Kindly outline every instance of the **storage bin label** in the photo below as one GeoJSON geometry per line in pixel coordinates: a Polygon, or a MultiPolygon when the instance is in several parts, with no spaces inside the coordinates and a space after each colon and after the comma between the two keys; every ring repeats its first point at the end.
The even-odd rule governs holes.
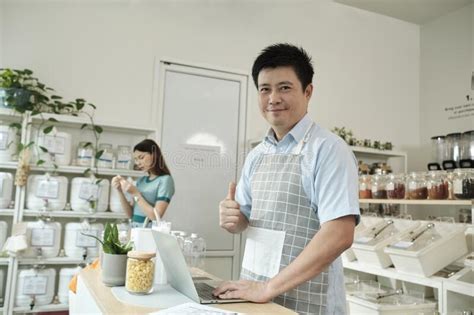
{"type": "Polygon", "coordinates": [[[78,230],[76,236],[76,247],[97,247],[97,240],[92,237],[84,235],[82,234],[92,235],[96,237],[98,237],[98,231],[96,230],[78,230]]]}
{"type": "Polygon", "coordinates": [[[34,247],[52,247],[54,246],[55,234],[55,230],[50,228],[33,228],[31,234],[31,246],[34,247]]]}
{"type": "Polygon", "coordinates": [[[43,180],[39,181],[38,186],[36,192],[36,197],[40,198],[53,199],[57,199],[59,195],[59,182],[55,180],[43,180]]]}
{"type": "Polygon", "coordinates": [[[387,183],[386,190],[387,190],[391,191],[395,189],[394,184],[395,183],[389,183],[388,185],[387,183]]]}
{"type": "Polygon", "coordinates": [[[51,136],[45,135],[44,137],[43,144],[45,148],[47,148],[50,153],[60,154],[64,154],[65,150],[65,138],[56,136],[51,136]]]}
{"type": "Polygon", "coordinates": [[[92,200],[96,200],[98,199],[99,191],[99,187],[97,184],[89,183],[86,182],[81,184],[79,194],[79,198],[88,201],[92,200]]]}
{"type": "Polygon", "coordinates": [[[462,180],[458,179],[455,179],[453,182],[453,193],[456,194],[461,194],[463,193],[462,188],[462,180]]]}
{"type": "Polygon", "coordinates": [[[8,145],[8,132],[0,131],[0,150],[6,150],[8,145]]]}
{"type": "Polygon", "coordinates": [[[23,294],[26,295],[42,295],[46,294],[47,287],[48,281],[48,277],[43,275],[38,275],[34,276],[26,276],[24,279],[23,290],[23,294]]]}

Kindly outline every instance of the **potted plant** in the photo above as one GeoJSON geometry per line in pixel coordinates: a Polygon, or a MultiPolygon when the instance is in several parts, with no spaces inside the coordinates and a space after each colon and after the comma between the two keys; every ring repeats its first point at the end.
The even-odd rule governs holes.
{"type": "Polygon", "coordinates": [[[102,278],[102,282],[108,286],[123,286],[125,283],[126,270],[127,254],[132,248],[132,243],[130,242],[123,244],[119,239],[119,232],[116,224],[112,223],[106,223],[104,233],[103,241],[93,235],[83,234],[95,238],[102,244],[101,260],[102,278]]]}

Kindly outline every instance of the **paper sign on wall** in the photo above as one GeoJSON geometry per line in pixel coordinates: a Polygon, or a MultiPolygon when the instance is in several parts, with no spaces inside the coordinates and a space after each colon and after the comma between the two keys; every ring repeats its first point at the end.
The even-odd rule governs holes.
{"type": "Polygon", "coordinates": [[[99,191],[99,187],[97,184],[89,183],[86,182],[81,184],[79,194],[79,198],[88,201],[94,201],[98,199],[99,191]]]}
{"type": "Polygon", "coordinates": [[[50,228],[34,228],[31,232],[31,246],[34,247],[51,247],[54,245],[55,235],[55,230],[50,228]]]}
{"type": "Polygon", "coordinates": [[[40,198],[49,199],[57,199],[59,195],[59,182],[56,180],[43,180],[39,181],[38,186],[36,192],[36,197],[40,198]]]}
{"type": "Polygon", "coordinates": [[[3,131],[0,131],[0,150],[6,150],[8,145],[8,133],[3,131]]]}
{"type": "Polygon", "coordinates": [[[76,247],[97,247],[97,240],[92,237],[86,235],[94,235],[92,236],[98,237],[98,231],[96,230],[78,230],[76,236],[76,247]]]}
{"type": "Polygon", "coordinates": [[[65,150],[65,138],[56,136],[51,136],[45,135],[43,141],[43,146],[51,153],[60,154],[64,154],[65,150]]]}
{"type": "Polygon", "coordinates": [[[43,275],[38,275],[34,276],[27,276],[24,278],[23,289],[23,294],[26,295],[42,295],[46,294],[47,287],[48,281],[48,277],[43,275]]]}

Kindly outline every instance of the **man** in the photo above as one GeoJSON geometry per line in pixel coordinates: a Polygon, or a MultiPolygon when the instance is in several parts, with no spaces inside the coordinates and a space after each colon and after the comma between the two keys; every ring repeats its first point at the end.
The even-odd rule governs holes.
{"type": "Polygon", "coordinates": [[[247,228],[247,239],[241,273],[241,280],[227,282],[215,289],[214,294],[222,298],[241,298],[256,302],[266,302],[272,300],[299,313],[320,314],[345,314],[345,298],[343,272],[340,254],[352,245],[354,229],[359,219],[357,162],[353,154],[343,140],[315,124],[307,114],[308,104],[313,91],[312,78],[314,73],[310,58],[303,49],[287,44],[277,44],[265,48],[254,62],[252,74],[258,93],[260,111],[271,126],[265,139],[247,157],[237,191],[234,183],[230,183],[228,196],[219,205],[221,227],[232,233],[240,233],[247,228]]]}

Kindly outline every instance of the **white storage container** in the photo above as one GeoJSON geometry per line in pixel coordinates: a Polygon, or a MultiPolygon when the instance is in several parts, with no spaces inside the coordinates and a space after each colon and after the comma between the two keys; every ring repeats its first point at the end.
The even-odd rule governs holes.
{"type": "Polygon", "coordinates": [[[354,240],[352,248],[358,261],[365,264],[382,268],[385,268],[393,264],[388,254],[384,253],[384,248],[392,243],[396,242],[401,234],[411,231],[419,225],[419,222],[415,221],[398,219],[383,219],[385,220],[369,227],[364,231],[354,240]]]}
{"type": "Polygon", "coordinates": [[[95,184],[99,179],[86,177],[77,177],[72,180],[71,187],[71,207],[74,211],[99,212],[104,212],[107,210],[109,197],[109,181],[106,179],[101,179],[99,184],[95,184]]]}
{"type": "Polygon", "coordinates": [[[5,243],[7,236],[8,226],[7,222],[3,221],[0,221],[0,251],[1,251],[5,243]]]}
{"type": "Polygon", "coordinates": [[[13,177],[11,173],[4,172],[0,172],[0,209],[8,209],[12,200],[13,190],[13,177]]]}
{"type": "Polygon", "coordinates": [[[433,314],[437,306],[436,302],[423,299],[403,294],[401,295],[388,296],[381,299],[369,298],[364,294],[359,295],[348,295],[347,299],[349,306],[349,315],[410,315],[429,314],[433,314]]]}
{"type": "Polygon", "coordinates": [[[26,238],[27,237],[28,248],[22,252],[22,257],[27,257],[34,258],[38,256],[45,258],[57,257],[59,253],[60,247],[61,228],[61,224],[57,222],[47,222],[40,220],[32,222],[25,222],[27,226],[26,238]]]}
{"type": "MultiPolygon", "coordinates": [[[[124,211],[121,204],[120,199],[119,191],[113,187],[111,187],[110,190],[110,205],[109,205],[111,212],[120,213],[124,213],[124,211]]],[[[125,193],[126,200],[130,202],[133,198],[127,193],[125,193]]],[[[131,182],[135,185],[136,185],[136,181],[135,183],[130,177],[126,180],[130,182],[131,182]]]]}
{"type": "Polygon", "coordinates": [[[31,175],[28,179],[27,188],[26,207],[31,210],[40,210],[59,211],[64,210],[67,202],[68,179],[63,176],[52,176],[47,173],[44,175],[31,175]]]}
{"type": "Polygon", "coordinates": [[[49,134],[45,134],[41,131],[39,134],[37,141],[38,145],[46,148],[49,152],[44,152],[40,150],[40,152],[34,152],[37,154],[36,159],[39,160],[39,159],[44,160],[46,165],[52,165],[54,161],[54,163],[59,166],[71,165],[72,139],[71,134],[64,132],[58,131],[55,126],[49,134]]]}
{"type": "Polygon", "coordinates": [[[16,132],[16,129],[11,128],[7,122],[0,121],[0,162],[6,162],[13,161],[15,157],[18,143],[19,142],[19,138],[16,132]]]}
{"type": "Polygon", "coordinates": [[[99,223],[90,224],[86,219],[82,223],[67,223],[65,227],[65,231],[64,248],[66,256],[81,259],[85,257],[98,257],[99,255],[100,243],[94,238],[83,235],[83,234],[92,235],[101,238],[104,228],[103,224],[99,223]]]}
{"type": "Polygon", "coordinates": [[[58,297],[60,303],[67,304],[69,303],[69,284],[72,278],[79,273],[82,269],[80,266],[73,268],[61,268],[59,275],[58,294],[57,293],[58,297]]]}
{"type": "Polygon", "coordinates": [[[397,271],[403,273],[411,274],[428,277],[445,267],[467,253],[467,248],[465,232],[466,228],[465,224],[457,224],[438,222],[433,223],[429,222],[425,222],[411,233],[407,234],[397,242],[386,248],[385,251],[390,257],[394,264],[397,271]],[[435,225],[429,229],[431,223],[435,225]]]}
{"type": "Polygon", "coordinates": [[[16,290],[15,301],[16,306],[23,307],[29,307],[34,300],[34,306],[46,305],[51,303],[53,299],[55,291],[55,283],[56,271],[52,268],[45,269],[19,269],[18,278],[16,290]]]}
{"type": "MultiPolygon", "coordinates": [[[[383,221],[383,218],[379,217],[367,216],[361,216],[361,219],[359,223],[356,227],[354,233],[354,239],[358,238],[367,228],[367,227],[372,226],[383,221]]],[[[350,248],[345,251],[341,255],[343,262],[350,262],[356,260],[356,257],[354,252],[352,248],[350,248]]]]}

